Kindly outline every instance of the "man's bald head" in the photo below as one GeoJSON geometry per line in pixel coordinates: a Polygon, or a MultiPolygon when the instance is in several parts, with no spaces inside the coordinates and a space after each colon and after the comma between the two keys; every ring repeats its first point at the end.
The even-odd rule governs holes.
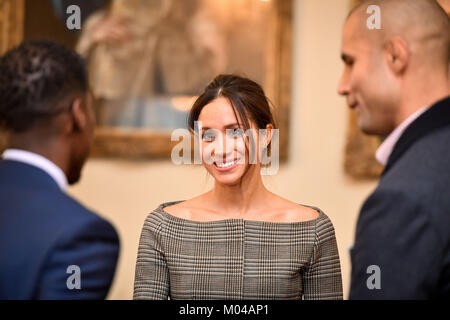
{"type": "Polygon", "coordinates": [[[346,96],[349,107],[353,109],[358,116],[359,127],[366,133],[384,136],[388,134],[411,114],[424,106],[428,106],[449,94],[450,26],[449,18],[446,13],[435,0],[369,0],[363,2],[350,13],[344,26],[341,53],[345,68],[338,86],[338,93],[346,96]],[[381,26],[374,23],[374,28],[370,25],[377,20],[371,18],[380,18],[381,26]]]}
{"type": "Polygon", "coordinates": [[[442,7],[438,4],[436,0],[366,0],[357,6],[349,15],[347,19],[347,23],[351,23],[359,28],[354,31],[356,36],[361,36],[372,42],[370,46],[382,49],[391,38],[395,37],[400,37],[405,41],[412,56],[417,59],[420,64],[430,64],[434,67],[438,66],[448,66],[450,62],[450,21],[449,17],[442,7]],[[371,5],[377,5],[381,11],[381,29],[369,30],[366,25],[366,21],[370,16],[366,9],[371,5]]]}

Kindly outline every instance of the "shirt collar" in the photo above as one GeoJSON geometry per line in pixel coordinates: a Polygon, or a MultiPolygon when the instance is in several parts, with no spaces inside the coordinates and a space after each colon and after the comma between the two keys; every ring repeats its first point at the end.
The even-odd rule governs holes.
{"type": "Polygon", "coordinates": [[[390,156],[396,144],[401,136],[411,123],[415,121],[418,117],[424,113],[429,107],[425,107],[420,109],[411,115],[400,124],[383,142],[377,150],[375,156],[377,160],[381,165],[385,166],[388,162],[390,156]]]}
{"type": "Polygon", "coordinates": [[[46,158],[38,154],[31,152],[23,150],[15,149],[8,149],[3,152],[2,157],[3,159],[16,161],[28,164],[36,167],[41,169],[51,176],[55,181],[58,185],[62,191],[66,191],[68,184],[67,178],[62,169],[46,158]]]}

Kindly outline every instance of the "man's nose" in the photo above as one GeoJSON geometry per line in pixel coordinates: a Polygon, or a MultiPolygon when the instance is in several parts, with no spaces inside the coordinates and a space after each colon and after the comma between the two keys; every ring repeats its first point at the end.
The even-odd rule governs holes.
{"type": "Polygon", "coordinates": [[[345,96],[349,94],[350,88],[350,83],[347,78],[348,77],[344,74],[343,74],[340,79],[338,85],[337,91],[339,95],[341,95],[345,96]]]}

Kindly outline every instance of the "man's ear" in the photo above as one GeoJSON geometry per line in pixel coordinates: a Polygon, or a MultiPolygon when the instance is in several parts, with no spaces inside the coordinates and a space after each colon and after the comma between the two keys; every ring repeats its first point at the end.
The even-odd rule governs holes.
{"type": "Polygon", "coordinates": [[[72,101],[71,108],[71,115],[73,126],[73,131],[82,131],[86,128],[88,119],[87,117],[86,110],[83,99],[81,97],[77,97],[72,101]]]}
{"type": "Polygon", "coordinates": [[[404,72],[409,63],[410,55],[409,48],[407,42],[401,37],[396,36],[389,40],[385,48],[385,52],[387,57],[387,62],[390,69],[396,74],[400,74],[404,72]]]}

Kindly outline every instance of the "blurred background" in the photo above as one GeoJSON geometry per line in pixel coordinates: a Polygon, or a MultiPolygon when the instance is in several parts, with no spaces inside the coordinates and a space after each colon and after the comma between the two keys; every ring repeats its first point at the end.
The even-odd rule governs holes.
{"type": "MultiPolygon", "coordinates": [[[[341,261],[345,297],[349,290],[350,262],[348,250],[353,243],[356,220],[363,201],[375,187],[380,168],[374,164],[373,151],[379,142],[361,136],[356,129],[344,99],[337,95],[336,88],[343,66],[340,59],[341,30],[347,14],[356,1],[348,0],[115,0],[77,1],[63,0],[0,0],[0,43],[2,52],[23,40],[50,39],[63,43],[87,58],[92,89],[96,97],[97,118],[99,122],[97,148],[84,169],[81,182],[70,188],[69,193],[114,224],[121,238],[121,252],[114,282],[108,299],[132,299],[135,263],[140,233],[145,217],[161,203],[191,198],[210,189],[213,183],[201,166],[187,165],[175,166],[170,159],[170,130],[185,126],[185,115],[194,96],[219,72],[234,72],[244,74],[263,84],[269,97],[274,101],[282,135],[282,162],[277,175],[264,177],[265,184],[273,192],[298,203],[320,207],[331,219],[335,227],[341,261]],[[68,29],[68,18],[76,28],[76,17],[65,10],[73,3],[81,9],[80,28],[68,29]]],[[[450,1],[442,0],[442,4],[449,12],[450,1]]]]}

